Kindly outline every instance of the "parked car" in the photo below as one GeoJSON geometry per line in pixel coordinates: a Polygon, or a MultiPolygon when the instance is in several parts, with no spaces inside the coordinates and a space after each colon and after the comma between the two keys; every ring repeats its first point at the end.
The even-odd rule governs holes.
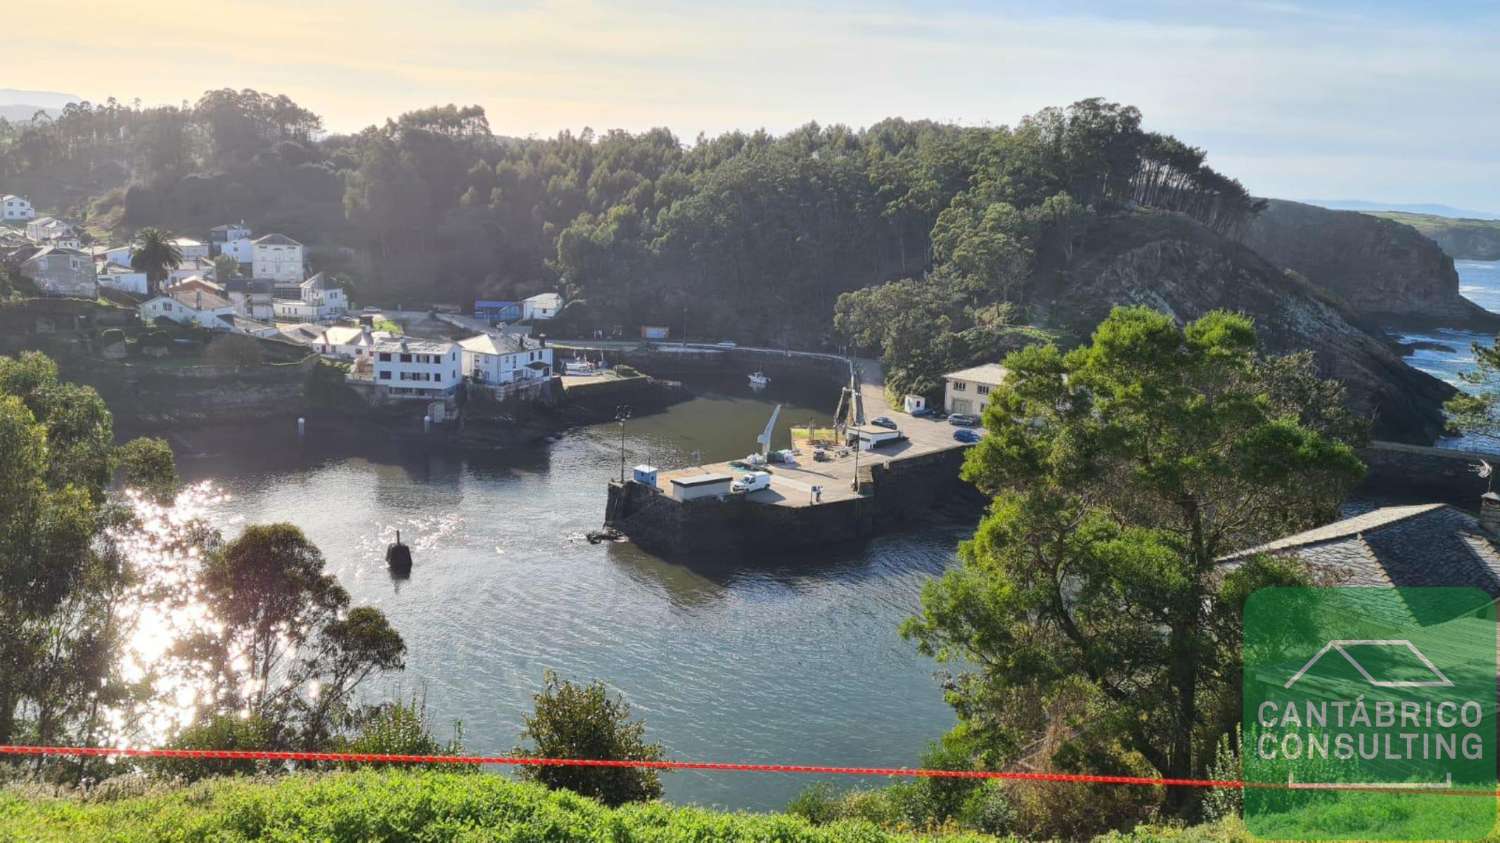
{"type": "Polygon", "coordinates": [[[970,428],[958,428],[953,433],[953,437],[956,441],[967,444],[971,444],[979,442],[982,437],[980,433],[970,428]]]}
{"type": "Polygon", "coordinates": [[[938,415],[938,411],[928,407],[921,407],[913,410],[910,414],[911,416],[919,418],[934,417],[938,415]]]}
{"type": "Polygon", "coordinates": [[[870,421],[871,425],[894,430],[898,428],[896,422],[885,416],[879,416],[870,421]]]}
{"type": "Polygon", "coordinates": [[[733,349],[737,347],[737,343],[730,341],[721,341],[715,344],[718,348],[733,349]]]}
{"type": "Polygon", "coordinates": [[[741,476],[733,481],[730,488],[732,493],[748,493],[769,488],[771,476],[768,472],[760,471],[753,471],[741,476]]]}
{"type": "Polygon", "coordinates": [[[981,423],[981,419],[977,416],[972,414],[955,413],[948,416],[948,421],[951,425],[966,427],[973,427],[977,426],[981,423]]]}

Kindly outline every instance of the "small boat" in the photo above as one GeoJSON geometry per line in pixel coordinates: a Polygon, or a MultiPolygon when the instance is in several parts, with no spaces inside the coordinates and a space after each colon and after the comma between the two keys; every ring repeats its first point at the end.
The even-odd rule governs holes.
{"type": "Polygon", "coordinates": [[[410,549],[407,545],[401,542],[399,529],[396,534],[396,541],[388,546],[386,552],[386,561],[389,569],[393,575],[402,578],[409,577],[412,571],[413,561],[410,549]]]}
{"type": "Polygon", "coordinates": [[[770,379],[759,370],[749,375],[749,383],[752,388],[763,388],[768,385],[770,379]]]}

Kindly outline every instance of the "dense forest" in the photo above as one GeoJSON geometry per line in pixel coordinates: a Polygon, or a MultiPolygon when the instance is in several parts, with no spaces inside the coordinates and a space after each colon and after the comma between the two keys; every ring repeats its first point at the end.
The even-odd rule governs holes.
{"type": "Polygon", "coordinates": [[[30,195],[42,210],[84,218],[97,236],[119,238],[148,225],[201,236],[210,225],[244,218],[260,232],[283,231],[309,244],[315,268],[348,274],[366,302],[467,302],[476,297],[509,297],[556,289],[567,295],[572,328],[664,323],[698,336],[808,345],[836,344],[829,320],[840,294],[893,280],[938,278],[957,333],[987,320],[966,311],[1008,302],[1023,307],[1038,267],[1071,257],[1087,215],[1135,203],[1184,212],[1222,233],[1236,230],[1258,206],[1238,183],[1206,166],[1204,151],[1144,129],[1136,108],[1094,99],[1036,113],[1012,127],[980,128],[891,118],[861,130],[811,123],[783,135],[737,132],[685,142],[665,129],[520,139],[496,135],[481,107],[443,106],[412,112],[352,135],[326,134],[319,117],[283,96],[228,90],[209,91],[194,104],[150,108],[116,102],[71,105],[52,121],[0,126],[0,188],[30,195]]]}

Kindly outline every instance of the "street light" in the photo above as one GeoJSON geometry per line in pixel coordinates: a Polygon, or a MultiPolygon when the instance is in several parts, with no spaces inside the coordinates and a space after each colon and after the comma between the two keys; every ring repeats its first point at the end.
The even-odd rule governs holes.
{"type": "Polygon", "coordinates": [[[629,405],[618,405],[616,409],[615,419],[619,425],[620,431],[620,481],[622,485],[625,481],[625,421],[631,417],[631,409],[629,405]]]}

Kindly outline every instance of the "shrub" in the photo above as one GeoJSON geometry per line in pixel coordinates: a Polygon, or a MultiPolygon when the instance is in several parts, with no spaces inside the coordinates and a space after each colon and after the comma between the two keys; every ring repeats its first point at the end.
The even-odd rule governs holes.
{"type": "MultiPolygon", "coordinates": [[[[644,741],[644,723],[631,720],[629,706],[622,698],[610,696],[601,681],[585,686],[562,680],[549,670],[543,691],[535,696],[535,712],[526,718],[522,739],[532,741],[536,747],[519,746],[515,752],[522,757],[565,759],[590,759],[636,761],[658,761],[664,757],[661,745],[644,741]]],[[[612,806],[660,798],[662,788],[657,770],[632,767],[525,766],[519,773],[523,779],[540,782],[551,788],[564,788],[612,806]]]]}
{"type": "MultiPolygon", "coordinates": [[[[261,750],[278,748],[278,729],[271,721],[255,716],[242,718],[228,715],[216,715],[195,723],[183,730],[168,746],[174,749],[209,750],[261,750]]],[[[186,758],[154,758],[147,761],[147,769],[160,776],[191,782],[212,776],[233,775],[251,775],[268,771],[275,762],[240,759],[209,760],[186,758]]]]}
{"type": "MultiPolygon", "coordinates": [[[[414,694],[409,701],[400,700],[371,707],[357,715],[354,723],[355,737],[338,742],[335,751],[355,753],[413,755],[457,755],[462,753],[462,723],[454,723],[454,737],[446,744],[440,743],[433,735],[430,726],[430,716],[424,698],[414,694]]],[[[465,771],[473,768],[453,768],[454,771],[465,771]]]]}

